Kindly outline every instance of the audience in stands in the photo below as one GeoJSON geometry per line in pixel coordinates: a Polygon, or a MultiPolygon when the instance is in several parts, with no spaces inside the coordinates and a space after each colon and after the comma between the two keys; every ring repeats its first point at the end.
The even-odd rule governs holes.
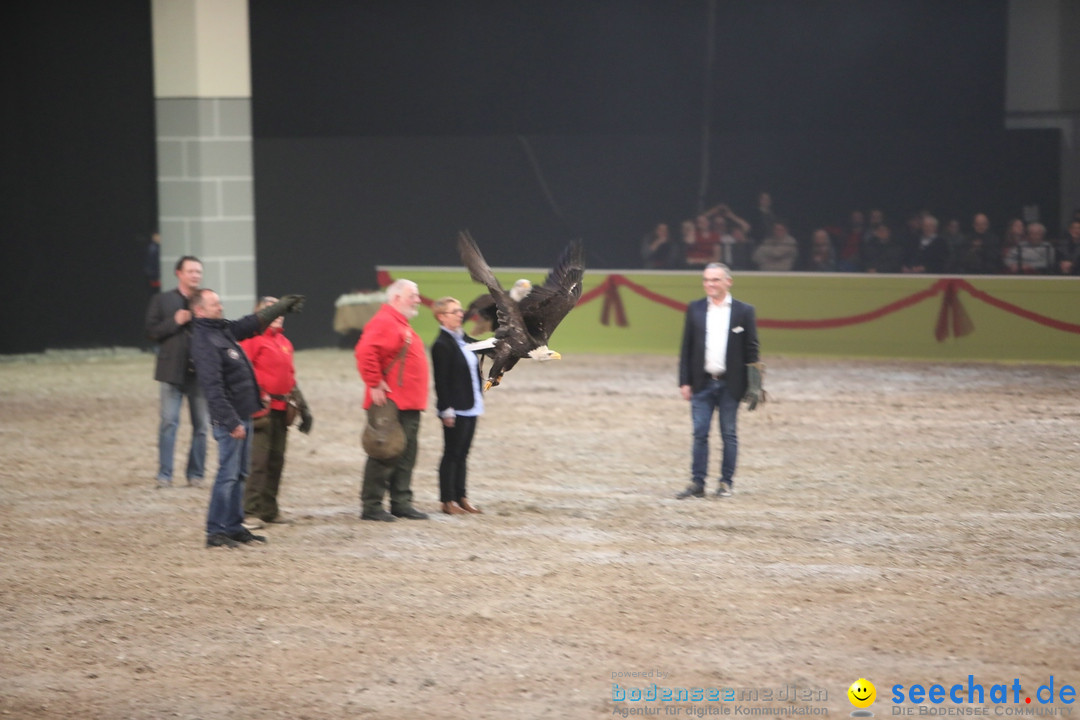
{"type": "Polygon", "coordinates": [[[813,230],[809,242],[802,245],[790,234],[790,225],[773,214],[771,193],[761,192],[751,222],[736,215],[727,204],[721,203],[682,223],[680,240],[670,238],[668,225],[659,222],[641,243],[645,268],[699,268],[711,262],[721,262],[735,270],[896,273],[963,274],[1041,274],[1080,275],[1080,208],[1058,241],[1049,242],[1044,224],[1013,218],[1004,224],[1000,237],[993,229],[989,214],[980,211],[972,216],[970,229],[965,234],[958,219],[950,219],[942,230],[936,217],[926,210],[911,213],[901,228],[890,227],[881,209],[852,210],[845,223],[813,230]]]}

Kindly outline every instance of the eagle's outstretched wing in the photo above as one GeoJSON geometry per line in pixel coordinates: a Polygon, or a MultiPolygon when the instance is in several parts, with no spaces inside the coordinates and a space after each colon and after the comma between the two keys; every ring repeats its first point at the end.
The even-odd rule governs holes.
{"type": "Polygon", "coordinates": [[[540,343],[546,343],[554,330],[564,317],[574,308],[582,293],[582,283],[585,267],[585,253],[581,240],[573,240],[564,250],[542,286],[533,288],[532,292],[521,301],[520,310],[527,329],[540,343]]]}
{"type": "Polygon", "coordinates": [[[468,270],[472,279],[488,287],[496,306],[498,326],[496,337],[505,339],[515,353],[527,353],[530,348],[528,334],[518,304],[512,300],[497,279],[484,258],[475,241],[467,231],[460,231],[458,238],[458,247],[463,263],[468,270]]]}

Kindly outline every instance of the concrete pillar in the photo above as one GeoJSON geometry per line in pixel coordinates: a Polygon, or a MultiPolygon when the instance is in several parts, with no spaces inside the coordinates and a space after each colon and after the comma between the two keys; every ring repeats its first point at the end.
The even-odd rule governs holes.
{"type": "Polygon", "coordinates": [[[1075,40],[1080,34],[1080,4],[1072,0],[1009,0],[1006,90],[1006,127],[1010,129],[1053,128],[1061,132],[1061,218],[1042,218],[1063,226],[1080,205],[1080,44],[1075,40]]]}
{"type": "Polygon", "coordinates": [[[159,226],[162,238],[162,267],[163,289],[172,288],[174,262],[183,255],[197,255],[204,264],[204,285],[220,293],[229,319],[251,312],[255,297],[255,230],[251,118],[251,92],[247,0],[152,0],[159,212],[159,226]]]}

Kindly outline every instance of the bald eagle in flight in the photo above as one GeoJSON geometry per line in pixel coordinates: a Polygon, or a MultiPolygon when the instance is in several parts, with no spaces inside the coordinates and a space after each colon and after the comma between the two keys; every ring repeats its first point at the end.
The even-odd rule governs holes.
{"type": "MultiPolygon", "coordinates": [[[[474,322],[472,333],[473,336],[496,331],[498,327],[497,310],[495,301],[490,293],[485,293],[474,299],[465,311],[463,322],[474,322]]],[[[518,303],[532,290],[532,283],[527,279],[522,278],[516,281],[509,291],[510,298],[518,303]]]]}
{"type": "Polygon", "coordinates": [[[463,262],[473,280],[487,286],[495,304],[498,327],[493,338],[473,344],[472,349],[485,351],[492,361],[484,391],[498,385],[503,377],[521,358],[531,358],[543,361],[562,358],[560,354],[548,348],[548,341],[555,328],[576,304],[581,295],[585,261],[584,249],[580,241],[575,240],[567,246],[541,286],[535,286],[518,301],[502,287],[485,260],[475,241],[466,230],[458,236],[458,248],[463,262]]]}

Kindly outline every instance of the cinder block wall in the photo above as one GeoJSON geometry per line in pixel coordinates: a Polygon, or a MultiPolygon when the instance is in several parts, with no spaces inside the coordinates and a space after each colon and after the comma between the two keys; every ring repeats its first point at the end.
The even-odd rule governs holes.
{"type": "Polygon", "coordinates": [[[227,317],[236,318],[251,311],[256,291],[255,276],[255,236],[250,98],[159,98],[156,102],[158,177],[163,288],[171,288],[175,261],[183,255],[197,255],[204,264],[204,286],[212,288],[221,295],[227,317]]]}

